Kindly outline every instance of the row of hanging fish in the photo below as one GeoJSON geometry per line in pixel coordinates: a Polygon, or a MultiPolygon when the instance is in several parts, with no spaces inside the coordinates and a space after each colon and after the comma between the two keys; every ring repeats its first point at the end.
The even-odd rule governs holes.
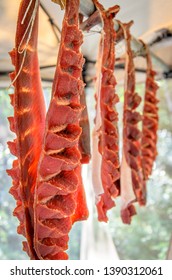
{"type": "Polygon", "coordinates": [[[107,211],[115,206],[115,198],[121,196],[122,207],[121,216],[124,223],[131,223],[131,218],[136,212],[134,203],[138,202],[141,206],[146,204],[146,182],[150,175],[157,152],[156,148],[158,121],[158,113],[156,93],[158,87],[154,79],[156,73],[152,69],[151,59],[148,48],[146,53],[147,67],[147,73],[143,111],[142,116],[137,110],[142,98],[135,92],[135,73],[131,43],[131,37],[128,25],[119,23],[126,43],[126,55],[124,101],[123,128],[122,162],[120,163],[119,154],[118,112],[116,108],[119,98],[115,90],[116,85],[115,72],[115,55],[116,33],[114,27],[114,18],[119,10],[119,5],[105,10],[97,0],[92,1],[99,12],[102,23],[102,30],[98,56],[95,88],[96,108],[95,126],[92,135],[92,154],[90,154],[90,134],[82,74],[84,60],[81,50],[83,35],[78,26],[82,19],[79,15],[79,0],[66,0],[60,43],[55,74],[52,89],[52,94],[48,111],[46,112],[40,77],[37,48],[38,28],[38,16],[39,0],[21,0],[16,31],[15,47],[10,54],[14,68],[11,78],[15,92],[10,95],[11,103],[14,108],[14,117],[9,117],[10,129],[16,133],[16,139],[12,142],[8,142],[11,153],[16,156],[12,169],[7,171],[12,178],[13,182],[10,192],[16,200],[16,207],[13,214],[20,220],[17,232],[25,237],[23,248],[31,259],[69,259],[66,250],[68,249],[69,233],[74,222],[88,219],[88,211],[81,173],[82,164],[87,164],[92,158],[92,179],[99,221],[108,221],[107,211]],[[142,132],[138,125],[142,121],[142,132]]]}

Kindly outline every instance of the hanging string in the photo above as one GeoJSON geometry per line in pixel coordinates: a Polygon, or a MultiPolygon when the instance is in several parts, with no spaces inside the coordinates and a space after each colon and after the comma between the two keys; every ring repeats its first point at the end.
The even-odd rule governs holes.
{"type": "MultiPolygon", "coordinates": [[[[17,74],[16,75],[14,79],[11,83],[9,87],[10,88],[12,86],[19,76],[22,70],[25,60],[27,52],[28,44],[29,46],[29,41],[30,41],[33,28],[36,16],[39,5],[39,0],[36,0],[35,3],[35,5],[33,9],[32,15],[30,19],[27,27],[22,38],[18,47],[17,51],[19,54],[23,54],[23,56],[21,64],[17,74]],[[23,43],[26,38],[26,43],[24,44],[23,43]],[[28,37],[26,37],[27,33],[28,33],[28,37]],[[24,45],[24,46],[22,49],[22,45],[24,45]],[[29,34],[28,31],[28,29],[29,30],[29,34]]],[[[21,25],[23,25],[27,16],[28,13],[34,0],[30,0],[30,2],[25,12],[21,22],[21,25]]]]}

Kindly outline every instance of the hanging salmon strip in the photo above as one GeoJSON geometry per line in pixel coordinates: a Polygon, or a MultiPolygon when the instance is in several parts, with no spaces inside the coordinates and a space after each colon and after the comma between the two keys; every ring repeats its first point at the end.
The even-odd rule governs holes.
{"type": "Polygon", "coordinates": [[[118,114],[115,108],[115,104],[119,101],[115,89],[116,81],[114,76],[115,58],[115,40],[116,34],[114,28],[113,16],[119,11],[119,6],[116,6],[105,11],[102,5],[97,1],[93,1],[96,7],[99,11],[102,19],[103,27],[99,49],[97,68],[96,95],[96,112],[95,125],[93,133],[93,150],[92,161],[93,185],[96,195],[96,202],[98,213],[98,220],[108,222],[107,211],[115,205],[113,198],[118,197],[120,185],[119,182],[120,175],[119,168],[118,141],[118,129],[117,125],[118,119],[118,114]]]}
{"type": "Polygon", "coordinates": [[[15,47],[10,54],[15,70],[11,75],[12,83],[15,89],[14,94],[10,96],[11,98],[11,102],[14,108],[14,117],[9,117],[10,126],[11,130],[16,133],[17,139],[8,143],[11,153],[19,158],[13,162],[13,167],[11,170],[7,170],[8,174],[12,176],[13,184],[9,192],[14,196],[17,201],[17,206],[14,211],[14,215],[18,217],[20,224],[18,227],[18,233],[24,235],[27,241],[23,241],[23,248],[27,252],[31,259],[38,259],[33,243],[34,229],[34,213],[33,209],[34,199],[34,192],[36,183],[38,162],[39,160],[42,147],[43,136],[45,123],[45,107],[41,85],[39,70],[37,51],[38,17],[38,11],[39,1],[22,0],[20,5],[16,32],[15,47]]]}
{"type": "Polygon", "coordinates": [[[133,203],[137,201],[142,205],[146,204],[145,203],[145,195],[144,191],[145,189],[142,171],[140,142],[141,132],[139,129],[138,124],[142,119],[140,113],[135,111],[140,103],[141,99],[135,91],[135,71],[132,52],[131,47],[131,37],[128,25],[120,24],[123,29],[126,46],[126,58],[125,75],[124,98],[123,126],[123,148],[122,152],[121,175],[121,199],[122,203],[121,208],[121,216],[124,223],[131,224],[131,217],[137,213],[133,204],[133,203]]]}
{"type": "Polygon", "coordinates": [[[44,143],[39,164],[37,183],[35,195],[35,199],[34,212],[35,216],[34,235],[34,246],[39,259],[67,259],[68,257],[65,251],[68,247],[68,235],[73,223],[79,221],[86,219],[88,215],[81,175],[81,156],[78,145],[80,135],[82,130],[79,125],[80,117],[84,106],[80,105],[80,99],[84,86],[81,76],[84,60],[80,50],[83,39],[82,34],[78,27],[79,17],[78,19],[79,0],[67,0],[66,4],[57,64],[53,85],[52,97],[47,114],[44,143]]]}
{"type": "Polygon", "coordinates": [[[146,47],[146,51],[147,73],[145,90],[145,94],[143,110],[143,118],[142,137],[141,141],[142,159],[142,165],[144,177],[145,182],[148,179],[152,172],[153,164],[156,158],[157,154],[157,141],[158,119],[159,121],[157,103],[159,102],[156,96],[156,94],[158,87],[157,83],[155,82],[155,78],[156,72],[152,70],[152,65],[150,53],[150,52],[147,45],[146,47]]]}

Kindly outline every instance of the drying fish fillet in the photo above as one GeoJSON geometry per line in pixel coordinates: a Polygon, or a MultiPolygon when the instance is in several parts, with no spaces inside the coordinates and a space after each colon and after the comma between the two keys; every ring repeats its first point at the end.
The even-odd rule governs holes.
{"type": "Polygon", "coordinates": [[[124,223],[131,224],[131,217],[136,214],[135,208],[133,203],[137,201],[142,205],[145,203],[144,183],[143,178],[141,161],[140,142],[141,133],[138,127],[138,123],[142,120],[140,113],[135,110],[140,105],[141,99],[135,91],[135,71],[132,52],[131,47],[131,37],[129,29],[129,26],[119,23],[123,29],[126,46],[126,58],[125,75],[124,98],[123,128],[123,149],[122,153],[121,174],[121,216],[124,223]]]}
{"type": "Polygon", "coordinates": [[[157,154],[157,141],[158,119],[159,121],[157,103],[159,102],[156,96],[156,94],[158,87],[157,83],[155,82],[155,78],[156,72],[152,70],[152,65],[150,53],[148,47],[146,47],[147,74],[146,81],[145,94],[143,112],[143,119],[142,136],[141,143],[142,161],[142,165],[144,177],[145,182],[148,179],[152,172],[153,164],[156,158],[157,154]]]}
{"type": "Polygon", "coordinates": [[[119,167],[118,142],[118,126],[117,128],[118,115],[114,105],[119,101],[115,89],[116,81],[113,73],[115,65],[115,34],[113,18],[119,10],[119,6],[116,6],[105,11],[102,5],[97,1],[93,1],[96,7],[99,11],[102,18],[103,26],[100,43],[98,60],[97,71],[96,101],[96,112],[95,127],[93,133],[93,152],[92,159],[93,185],[96,195],[96,202],[98,213],[98,220],[108,222],[107,211],[115,205],[113,198],[117,197],[119,193],[119,180],[120,176],[119,167]]]}
{"type": "Polygon", "coordinates": [[[45,119],[45,106],[42,93],[38,62],[37,49],[38,19],[38,11],[39,1],[35,0],[31,1],[27,0],[22,0],[20,6],[19,10],[16,34],[15,47],[10,54],[15,68],[14,72],[10,75],[15,89],[14,94],[10,96],[11,98],[11,102],[14,108],[14,117],[9,117],[10,126],[11,130],[16,133],[17,139],[8,143],[12,154],[14,154],[18,159],[13,161],[13,168],[7,171],[10,176],[11,174],[13,181],[13,185],[10,191],[17,201],[17,206],[14,211],[14,215],[18,217],[20,224],[18,227],[18,233],[24,235],[27,241],[23,241],[23,249],[27,252],[31,259],[38,259],[33,243],[34,229],[34,215],[33,211],[34,197],[34,192],[36,183],[38,163],[41,151],[43,138],[45,119]]]}
{"type": "Polygon", "coordinates": [[[79,0],[67,0],[66,4],[57,64],[53,87],[52,97],[47,115],[44,143],[39,166],[36,192],[35,197],[35,226],[34,245],[39,259],[68,259],[66,251],[68,247],[69,232],[74,222],[86,219],[88,217],[88,213],[81,176],[81,155],[79,151],[78,144],[82,129],[79,125],[80,117],[84,106],[80,105],[80,96],[82,93],[84,85],[81,79],[82,68],[84,61],[82,54],[80,52],[80,48],[83,39],[82,34],[78,27],[79,18],[78,20],[79,0]]]}

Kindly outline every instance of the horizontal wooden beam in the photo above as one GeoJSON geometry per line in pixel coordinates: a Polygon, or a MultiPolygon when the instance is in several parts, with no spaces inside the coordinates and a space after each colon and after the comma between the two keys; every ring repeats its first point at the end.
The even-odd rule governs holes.
{"type": "MultiPolygon", "coordinates": [[[[87,18],[80,26],[80,28],[84,31],[89,32],[90,29],[97,25],[101,25],[101,20],[100,16],[93,3],[92,0],[80,0],[80,12],[85,16],[87,16],[87,18]]],[[[131,45],[133,51],[133,55],[136,56],[145,56],[145,48],[142,42],[134,37],[135,36],[132,36],[131,45]]],[[[151,53],[152,59],[154,64],[159,66],[162,70],[162,72],[168,72],[171,70],[169,66],[152,52],[151,53]]],[[[119,42],[123,39],[123,35],[121,31],[120,30],[120,26],[117,20],[114,20],[114,27],[117,33],[117,41],[119,42]]],[[[124,49],[123,53],[120,53],[120,55],[124,55],[125,48],[122,49],[124,49]]]]}

